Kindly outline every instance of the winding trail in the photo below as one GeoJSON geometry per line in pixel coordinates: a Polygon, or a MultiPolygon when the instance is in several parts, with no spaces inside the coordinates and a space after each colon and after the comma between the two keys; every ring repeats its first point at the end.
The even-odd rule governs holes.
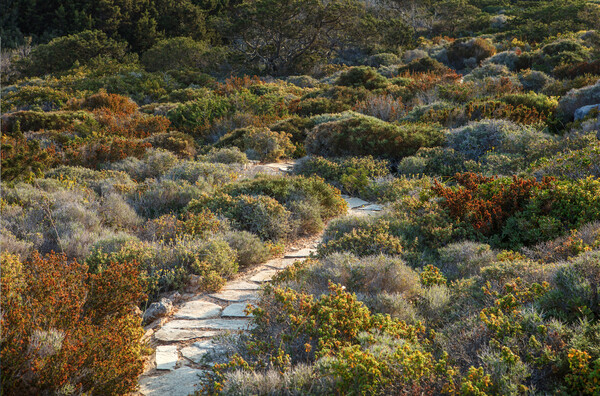
{"type": "MultiPolygon", "coordinates": [[[[217,293],[186,294],[171,315],[148,326],[145,338],[154,351],[139,382],[140,387],[138,395],[153,396],[186,396],[196,391],[195,385],[199,383],[199,376],[211,363],[211,353],[220,349],[218,335],[243,332],[249,330],[250,322],[244,311],[247,305],[258,299],[261,286],[270,280],[279,271],[298,261],[304,260],[314,253],[322,238],[322,233],[300,242],[286,251],[283,258],[276,258],[240,274],[229,282],[217,293]]],[[[343,196],[348,204],[349,210],[346,215],[369,215],[381,210],[381,207],[354,197],[343,196]]],[[[269,164],[260,166],[276,173],[285,173],[289,171],[291,164],[269,164]]]]}

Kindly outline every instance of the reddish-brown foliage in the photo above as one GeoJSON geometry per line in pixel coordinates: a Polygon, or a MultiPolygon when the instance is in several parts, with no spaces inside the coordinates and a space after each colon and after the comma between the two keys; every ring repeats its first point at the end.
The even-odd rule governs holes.
{"type": "Polygon", "coordinates": [[[527,179],[514,176],[510,182],[473,173],[455,174],[455,179],[460,186],[456,188],[448,187],[436,181],[433,188],[434,192],[444,199],[441,205],[448,210],[451,217],[471,224],[475,230],[487,236],[500,232],[505,221],[515,213],[522,210],[530,198],[534,190],[542,188],[548,185],[552,179],[544,179],[541,183],[533,179],[527,179]]]}
{"type": "Polygon", "coordinates": [[[74,393],[104,394],[108,395],[128,393],[136,389],[137,379],[143,369],[141,337],[143,333],[140,318],[132,310],[144,297],[137,264],[133,262],[111,263],[98,275],[88,275],[86,265],[68,261],[65,255],[51,254],[43,257],[35,253],[30,260],[22,264],[16,256],[2,255],[1,297],[2,311],[2,338],[0,351],[2,374],[2,394],[48,394],[69,389],[74,393]]]}

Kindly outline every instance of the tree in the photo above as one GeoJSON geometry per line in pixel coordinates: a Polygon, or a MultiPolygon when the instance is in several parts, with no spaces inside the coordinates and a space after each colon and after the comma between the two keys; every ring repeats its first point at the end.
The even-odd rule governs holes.
{"type": "Polygon", "coordinates": [[[364,11],[364,6],[353,0],[245,0],[232,9],[228,20],[220,19],[223,36],[231,37],[232,46],[250,62],[258,62],[268,73],[281,74],[306,68],[318,60],[330,56],[338,45],[344,41],[344,32],[350,31],[356,24],[357,19],[364,11]]]}

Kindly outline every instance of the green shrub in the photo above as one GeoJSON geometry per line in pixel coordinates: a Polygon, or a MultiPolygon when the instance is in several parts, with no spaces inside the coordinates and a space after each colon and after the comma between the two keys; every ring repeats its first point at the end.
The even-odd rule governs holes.
{"type": "Polygon", "coordinates": [[[211,94],[213,95],[206,95],[193,101],[184,103],[169,111],[167,115],[174,128],[180,129],[184,132],[189,133],[196,137],[201,137],[204,130],[217,119],[233,114],[234,108],[231,102],[228,98],[211,94]]]}
{"type": "Polygon", "coordinates": [[[385,88],[388,84],[388,80],[377,72],[374,68],[363,66],[358,67],[353,67],[342,73],[338,78],[336,82],[337,85],[352,87],[363,87],[370,90],[385,88]]]}
{"type": "Polygon", "coordinates": [[[266,196],[257,196],[239,195],[235,197],[225,194],[217,194],[209,197],[207,196],[192,200],[187,208],[187,211],[194,213],[207,209],[232,221],[233,225],[239,229],[248,231],[254,233],[264,240],[278,240],[285,239],[288,235],[290,231],[290,221],[291,213],[274,199],[266,196]]]}
{"type": "Polygon", "coordinates": [[[371,224],[351,229],[345,232],[339,232],[335,229],[341,225],[338,221],[329,227],[324,237],[323,244],[319,246],[318,252],[321,257],[337,252],[349,252],[359,256],[365,256],[377,254],[396,255],[402,253],[402,241],[397,237],[390,233],[390,227],[387,221],[381,220],[375,224],[371,224]]]}
{"type": "Polygon", "coordinates": [[[425,73],[429,72],[438,73],[447,72],[448,68],[438,61],[427,56],[417,59],[411,61],[407,64],[398,68],[398,73],[425,73]]]}
{"type": "Polygon", "coordinates": [[[213,148],[206,154],[199,157],[199,160],[212,163],[231,164],[239,164],[244,165],[249,163],[248,159],[245,153],[241,152],[236,146],[232,148],[225,148],[217,149],[213,148]]]}
{"type": "Polygon", "coordinates": [[[328,157],[335,156],[339,157],[344,156],[371,155],[398,160],[406,156],[414,154],[420,147],[432,147],[442,144],[444,140],[443,134],[437,126],[428,124],[391,124],[372,117],[364,116],[358,116],[350,118],[319,124],[309,134],[306,141],[306,149],[308,153],[328,157]]]}
{"type": "Polygon", "coordinates": [[[475,38],[471,39],[460,39],[455,41],[449,46],[447,51],[448,59],[452,65],[459,69],[462,69],[468,66],[474,66],[472,65],[467,65],[467,60],[472,59],[476,65],[480,63],[485,59],[490,57],[496,53],[496,50],[492,43],[485,39],[481,38],[475,38]]]}
{"type": "Polygon", "coordinates": [[[270,258],[272,253],[269,245],[263,242],[256,235],[246,231],[231,231],[224,235],[224,239],[236,253],[240,269],[246,269],[265,262],[270,258]]]}
{"type": "Polygon", "coordinates": [[[260,128],[254,127],[236,129],[221,137],[215,147],[237,147],[247,155],[251,159],[267,162],[277,161],[283,157],[290,156],[293,151],[293,146],[290,139],[290,136],[283,132],[276,132],[264,127],[260,128]]]}
{"type": "Polygon", "coordinates": [[[13,91],[3,94],[4,113],[9,110],[38,108],[45,111],[63,108],[71,97],[71,95],[65,91],[46,86],[24,85],[13,91]]]}
{"type": "Polygon", "coordinates": [[[343,213],[346,211],[347,206],[345,202],[340,196],[339,190],[329,185],[318,177],[312,177],[308,178],[299,176],[293,177],[269,176],[264,176],[253,179],[246,180],[224,186],[223,191],[232,196],[247,195],[257,196],[258,195],[264,195],[274,199],[286,207],[292,203],[304,201],[313,204],[319,215],[323,220],[328,219],[343,213]]]}
{"type": "Polygon", "coordinates": [[[481,268],[489,265],[496,261],[496,254],[491,250],[489,245],[475,242],[465,241],[450,244],[447,246],[438,250],[440,260],[435,263],[450,279],[466,278],[472,276],[478,275],[481,268]]]}
{"type": "Polygon", "coordinates": [[[147,70],[152,72],[159,71],[167,71],[175,69],[184,69],[188,68],[197,69],[206,69],[212,59],[207,59],[206,55],[208,51],[206,43],[196,41],[189,37],[177,37],[161,40],[159,41],[142,55],[141,61],[147,70]]]}
{"type": "Polygon", "coordinates": [[[151,147],[167,150],[183,158],[192,158],[196,153],[196,144],[191,136],[180,132],[170,132],[164,133],[154,134],[143,140],[153,146],[151,147]]]}
{"type": "Polygon", "coordinates": [[[169,169],[163,176],[164,179],[177,181],[184,180],[192,184],[198,184],[200,185],[207,184],[213,187],[217,187],[237,179],[238,176],[235,172],[235,168],[225,164],[194,161],[181,161],[169,169]]]}
{"type": "Polygon", "coordinates": [[[336,158],[330,160],[322,157],[314,157],[310,156],[297,161],[294,167],[294,173],[305,176],[316,175],[323,178],[328,182],[350,194],[359,193],[366,189],[370,181],[375,178],[383,177],[389,174],[389,163],[384,160],[377,160],[370,156],[364,157],[358,157],[336,158]]]}
{"type": "Polygon", "coordinates": [[[203,190],[198,183],[192,185],[184,180],[172,181],[174,180],[164,180],[158,181],[152,179],[139,185],[137,189],[129,193],[128,200],[139,215],[149,218],[154,218],[164,214],[181,212],[188,204],[193,199],[201,195],[203,190]]]}
{"type": "Polygon", "coordinates": [[[23,132],[29,131],[50,130],[59,130],[73,127],[78,124],[86,124],[92,126],[97,125],[91,113],[83,111],[64,111],[48,112],[26,111],[19,111],[7,114],[3,120],[3,126],[11,135],[17,133],[17,129],[23,132]]]}
{"type": "Polygon", "coordinates": [[[29,56],[20,62],[19,67],[22,72],[28,75],[43,75],[49,73],[61,72],[72,68],[77,61],[80,64],[87,64],[94,58],[101,57],[108,57],[118,59],[123,59],[125,55],[126,43],[116,41],[108,37],[104,32],[97,30],[86,30],[76,34],[55,38],[47,44],[43,44],[34,48],[29,56]]]}

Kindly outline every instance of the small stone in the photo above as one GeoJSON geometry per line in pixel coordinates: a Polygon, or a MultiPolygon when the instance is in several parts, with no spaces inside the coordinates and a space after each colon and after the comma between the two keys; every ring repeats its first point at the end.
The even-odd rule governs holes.
{"type": "Polygon", "coordinates": [[[199,376],[204,372],[185,366],[172,371],[164,375],[149,377],[145,377],[140,380],[140,387],[139,392],[145,396],[187,396],[197,390],[194,385],[199,383],[199,376]]]}
{"type": "Polygon", "coordinates": [[[176,342],[185,341],[198,338],[202,338],[213,337],[219,334],[221,332],[209,330],[211,331],[192,329],[184,329],[164,327],[157,331],[155,335],[155,339],[164,342],[176,342]]]}
{"type": "Polygon", "coordinates": [[[221,307],[219,305],[209,302],[198,300],[193,300],[195,301],[190,301],[182,305],[182,307],[175,313],[174,317],[180,319],[203,319],[218,316],[221,311],[221,307]]]}
{"type": "Polygon", "coordinates": [[[256,291],[248,290],[225,290],[219,293],[211,294],[210,296],[217,299],[230,302],[237,302],[253,300],[259,299],[257,294],[256,291]]]}
{"type": "Polygon", "coordinates": [[[254,316],[252,314],[248,315],[246,315],[245,310],[246,309],[248,304],[244,303],[235,303],[228,306],[223,310],[222,315],[224,317],[250,317],[254,316]]]}
{"type": "Polygon", "coordinates": [[[172,301],[166,298],[161,298],[159,302],[152,303],[145,312],[143,316],[143,322],[147,323],[151,322],[156,319],[162,317],[169,315],[173,311],[173,306],[172,301]]]}
{"type": "Polygon", "coordinates": [[[175,368],[178,358],[177,345],[164,345],[156,347],[156,368],[159,370],[172,370],[175,368]]]}

